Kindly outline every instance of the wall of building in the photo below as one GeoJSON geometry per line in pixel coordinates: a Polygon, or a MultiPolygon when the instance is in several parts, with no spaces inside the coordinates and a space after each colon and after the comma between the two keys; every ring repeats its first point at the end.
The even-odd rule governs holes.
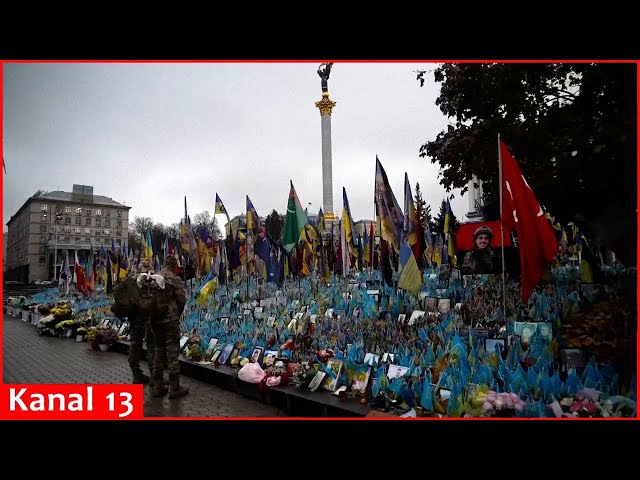
{"type": "Polygon", "coordinates": [[[85,258],[90,250],[96,252],[103,245],[110,250],[112,238],[116,247],[123,247],[128,238],[129,206],[104,205],[85,201],[68,201],[52,198],[46,198],[46,194],[39,197],[31,198],[21,211],[13,218],[8,226],[6,261],[7,278],[28,282],[36,280],[52,280],[54,260],[56,259],[59,272],[65,257],[65,251],[69,250],[71,263],[74,259],[73,251],[78,251],[81,260],[85,258]],[[61,221],[56,225],[56,212],[61,212],[61,221]],[[88,208],[92,215],[87,215],[88,208]],[[76,209],[81,209],[79,215],[76,209]],[[80,228],[80,234],[75,230],[80,228]],[[55,254],[57,246],[57,259],[55,254]]]}

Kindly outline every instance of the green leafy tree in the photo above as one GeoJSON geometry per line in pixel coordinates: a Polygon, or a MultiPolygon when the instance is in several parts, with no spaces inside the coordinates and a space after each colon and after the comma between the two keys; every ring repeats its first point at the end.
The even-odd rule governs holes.
{"type": "MultiPolygon", "coordinates": [[[[636,136],[637,132],[636,93],[636,66],[629,64],[446,64],[434,70],[434,80],[441,85],[436,104],[451,123],[446,129],[420,147],[420,156],[427,157],[441,168],[440,181],[447,191],[457,187],[465,191],[473,173],[484,182],[485,205],[493,208],[494,217],[498,212],[498,133],[510,148],[530,186],[541,204],[564,225],[574,220],[586,231],[595,233],[617,253],[635,247],[636,217],[636,136]]],[[[418,80],[423,84],[425,72],[418,72],[418,80]]]]}
{"type": "Polygon", "coordinates": [[[284,226],[284,220],[282,216],[274,209],[271,214],[268,215],[265,220],[265,228],[268,234],[272,239],[280,244],[281,242],[282,233],[284,226]]]}

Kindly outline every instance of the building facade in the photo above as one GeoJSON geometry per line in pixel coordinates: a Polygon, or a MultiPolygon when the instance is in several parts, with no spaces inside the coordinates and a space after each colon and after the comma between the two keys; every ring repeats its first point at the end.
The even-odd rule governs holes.
{"type": "Polygon", "coordinates": [[[58,276],[68,250],[70,264],[73,265],[76,251],[81,263],[85,261],[90,251],[97,253],[102,245],[109,249],[113,243],[117,249],[126,243],[129,229],[129,207],[104,196],[93,194],[93,186],[73,185],[73,192],[56,191],[50,192],[38,191],[26,201],[8,222],[5,280],[16,280],[28,283],[38,280],[51,280],[58,276]]]}

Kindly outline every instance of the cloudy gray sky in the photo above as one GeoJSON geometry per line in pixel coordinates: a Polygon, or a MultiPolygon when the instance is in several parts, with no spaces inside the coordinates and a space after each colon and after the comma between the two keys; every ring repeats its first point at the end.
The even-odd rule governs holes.
{"type": "MultiPolygon", "coordinates": [[[[212,214],[217,191],[231,216],[245,212],[245,195],[249,195],[259,215],[266,216],[274,209],[284,213],[291,179],[303,205],[316,214],[322,203],[320,113],[313,103],[322,97],[317,61],[310,63],[101,63],[3,64],[3,146],[8,174],[3,174],[3,225],[37,189],[71,191],[73,183],[93,186],[95,194],[104,195],[132,207],[131,217],[144,216],[167,225],[180,221],[186,194],[190,217],[208,209],[212,214]]],[[[398,201],[402,205],[404,173],[408,173],[413,192],[418,180],[424,197],[436,213],[446,192],[438,182],[438,167],[418,156],[420,144],[433,139],[449,122],[434,104],[440,87],[429,73],[422,89],[416,80],[415,69],[434,70],[435,64],[389,63],[339,63],[333,65],[329,82],[330,98],[337,102],[332,117],[333,193],[335,214],[342,211],[342,186],[346,187],[353,219],[371,218],[375,160],[378,154],[398,201]]],[[[467,201],[454,190],[453,211],[461,221],[467,210],[467,201]]]]}

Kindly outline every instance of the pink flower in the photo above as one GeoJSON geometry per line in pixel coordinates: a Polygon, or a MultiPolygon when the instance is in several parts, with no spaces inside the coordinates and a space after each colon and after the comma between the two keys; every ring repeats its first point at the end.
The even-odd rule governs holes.
{"type": "Polygon", "coordinates": [[[576,401],[569,407],[570,412],[574,413],[580,410],[583,406],[582,402],[576,401]]]}
{"type": "Polygon", "coordinates": [[[483,405],[483,413],[486,414],[490,413],[492,412],[494,408],[492,404],[489,402],[485,402],[483,405]]]}
{"type": "Polygon", "coordinates": [[[596,405],[594,403],[590,402],[584,402],[582,405],[585,410],[589,413],[591,414],[596,413],[597,409],[596,405]]]}

